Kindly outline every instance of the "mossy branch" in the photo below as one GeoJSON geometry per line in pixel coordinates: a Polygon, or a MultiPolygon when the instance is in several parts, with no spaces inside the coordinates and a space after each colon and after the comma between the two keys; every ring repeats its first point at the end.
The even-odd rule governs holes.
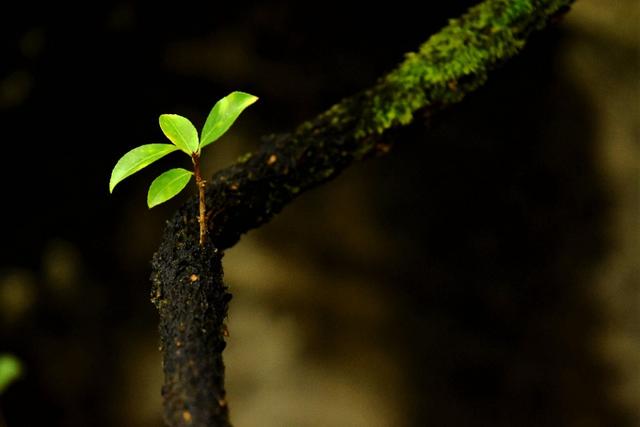
{"type": "Polygon", "coordinates": [[[390,143],[381,139],[388,129],[408,124],[422,112],[432,112],[460,101],[487,80],[488,73],[520,51],[530,35],[567,10],[573,0],[486,0],[455,19],[421,46],[418,51],[407,54],[404,62],[369,89],[343,100],[315,118],[298,126],[292,133],[268,136],[259,149],[214,175],[206,190],[209,239],[205,248],[198,248],[198,201],[194,198],[179,210],[167,226],[162,244],[153,261],[153,299],[160,312],[165,374],[165,420],[172,426],[228,426],[222,380],[224,373],[221,357],[224,342],[222,321],[226,315],[228,295],[222,283],[221,250],[232,247],[243,233],[264,223],[301,193],[333,178],[353,162],[375,153],[387,151],[390,143]],[[176,354],[176,342],[195,341],[176,354]],[[206,372],[211,381],[199,382],[192,379],[206,372]],[[199,316],[184,315],[198,306],[199,316]],[[191,281],[192,275],[210,279],[191,281]]]}
{"type": "MultiPolygon", "coordinates": [[[[354,161],[372,154],[388,151],[389,143],[381,138],[388,129],[408,124],[423,113],[431,113],[460,101],[468,94],[486,82],[489,72],[519,52],[532,32],[544,27],[547,22],[566,11],[572,0],[488,0],[470,9],[460,18],[451,20],[447,26],[434,35],[415,52],[408,53],[405,60],[393,71],[380,79],[374,87],[341,101],[314,119],[300,125],[292,133],[268,136],[258,150],[242,158],[234,165],[215,174],[207,191],[207,204],[211,217],[209,235],[220,250],[234,245],[243,233],[264,223],[302,192],[333,178],[354,161]]],[[[195,207],[192,202],[184,207],[188,213],[195,207]]]]}

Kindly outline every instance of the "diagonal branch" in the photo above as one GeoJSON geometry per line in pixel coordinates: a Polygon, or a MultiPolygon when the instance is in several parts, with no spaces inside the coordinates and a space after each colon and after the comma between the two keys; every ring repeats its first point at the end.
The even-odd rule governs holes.
{"type": "Polygon", "coordinates": [[[371,88],[341,101],[314,119],[300,125],[292,133],[267,136],[260,148],[230,167],[215,174],[206,190],[206,204],[209,208],[208,227],[210,238],[204,248],[198,249],[198,203],[196,197],[185,204],[168,223],[161,246],[153,260],[153,300],[160,312],[160,330],[164,353],[165,387],[165,420],[172,426],[228,426],[228,420],[222,380],[224,376],[221,353],[224,346],[223,325],[229,297],[222,282],[221,251],[235,244],[243,233],[266,222],[301,193],[333,178],[353,162],[373,154],[387,152],[391,142],[382,139],[391,128],[409,124],[419,113],[430,113],[460,101],[487,80],[488,73],[520,51],[531,34],[567,11],[573,0],[485,0],[448,25],[422,45],[418,51],[407,54],[405,61],[371,88]],[[198,375],[210,380],[198,381],[198,375]]]}
{"type": "MultiPolygon", "coordinates": [[[[234,165],[215,174],[207,191],[207,205],[214,214],[209,223],[209,231],[216,246],[223,250],[236,243],[241,234],[264,223],[302,192],[333,178],[354,161],[375,153],[388,152],[388,143],[382,139],[384,132],[394,127],[408,124],[421,112],[431,112],[461,101],[465,95],[480,87],[487,80],[488,72],[519,52],[532,32],[543,27],[552,18],[565,11],[571,0],[553,0],[539,1],[489,0],[471,9],[460,18],[451,20],[449,25],[433,36],[416,51],[406,55],[406,60],[393,71],[379,80],[374,87],[342,101],[314,119],[299,126],[292,133],[267,137],[260,148],[234,165]]],[[[185,206],[186,212],[192,212],[194,202],[185,206]]]]}

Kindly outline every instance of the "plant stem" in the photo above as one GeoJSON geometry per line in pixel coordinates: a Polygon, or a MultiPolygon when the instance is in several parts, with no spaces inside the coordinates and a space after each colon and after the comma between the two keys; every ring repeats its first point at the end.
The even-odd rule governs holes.
{"type": "Polygon", "coordinates": [[[196,184],[198,188],[199,206],[199,214],[198,218],[199,226],[199,243],[201,247],[204,245],[206,237],[206,214],[205,195],[205,191],[206,181],[202,179],[200,168],[200,157],[198,153],[192,154],[192,159],[194,166],[194,172],[195,176],[196,184]]]}

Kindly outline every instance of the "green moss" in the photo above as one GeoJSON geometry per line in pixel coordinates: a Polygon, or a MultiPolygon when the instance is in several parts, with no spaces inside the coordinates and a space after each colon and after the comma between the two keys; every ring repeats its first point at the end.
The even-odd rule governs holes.
{"type": "MultiPolygon", "coordinates": [[[[415,111],[434,105],[442,106],[458,102],[468,93],[484,83],[490,70],[514,55],[524,47],[527,36],[534,30],[544,26],[549,16],[571,3],[571,0],[488,0],[470,9],[460,18],[450,20],[448,25],[422,45],[418,51],[407,54],[405,60],[392,72],[380,80],[374,88],[366,92],[366,101],[355,130],[355,137],[360,138],[373,134],[380,134],[391,127],[411,123],[415,111]]],[[[336,124],[344,114],[339,114],[330,121],[336,124]]],[[[334,107],[330,112],[341,113],[341,107],[334,107]]]]}
{"type": "Polygon", "coordinates": [[[252,152],[248,152],[242,155],[237,159],[237,163],[246,163],[253,155],[253,153],[252,152]]]}

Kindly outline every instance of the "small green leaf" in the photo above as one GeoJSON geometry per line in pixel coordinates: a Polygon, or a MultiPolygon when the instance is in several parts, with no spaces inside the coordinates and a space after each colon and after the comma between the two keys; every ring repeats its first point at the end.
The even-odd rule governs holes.
{"type": "Polygon", "coordinates": [[[0,394],[12,383],[19,378],[22,374],[23,369],[22,364],[19,359],[14,356],[10,354],[0,354],[0,394]]]}
{"type": "Polygon", "coordinates": [[[178,150],[178,147],[168,144],[146,144],[133,149],[120,158],[112,171],[109,186],[110,193],[112,193],[115,186],[120,182],[129,176],[170,153],[178,150]]]}
{"type": "Polygon", "coordinates": [[[198,151],[199,144],[197,131],[191,122],[187,118],[174,114],[162,114],[159,118],[159,123],[162,130],[168,139],[184,152],[190,155],[198,151]]]}
{"type": "Polygon", "coordinates": [[[166,171],[155,179],[150,186],[148,193],[148,207],[151,208],[168,200],[176,196],[179,192],[183,190],[190,180],[193,174],[192,172],[182,168],[177,168],[166,171]]]}
{"type": "Polygon", "coordinates": [[[225,133],[235,121],[242,112],[246,108],[258,100],[258,98],[247,93],[235,91],[228,95],[217,102],[209,114],[201,133],[200,149],[215,141],[225,133]]]}

